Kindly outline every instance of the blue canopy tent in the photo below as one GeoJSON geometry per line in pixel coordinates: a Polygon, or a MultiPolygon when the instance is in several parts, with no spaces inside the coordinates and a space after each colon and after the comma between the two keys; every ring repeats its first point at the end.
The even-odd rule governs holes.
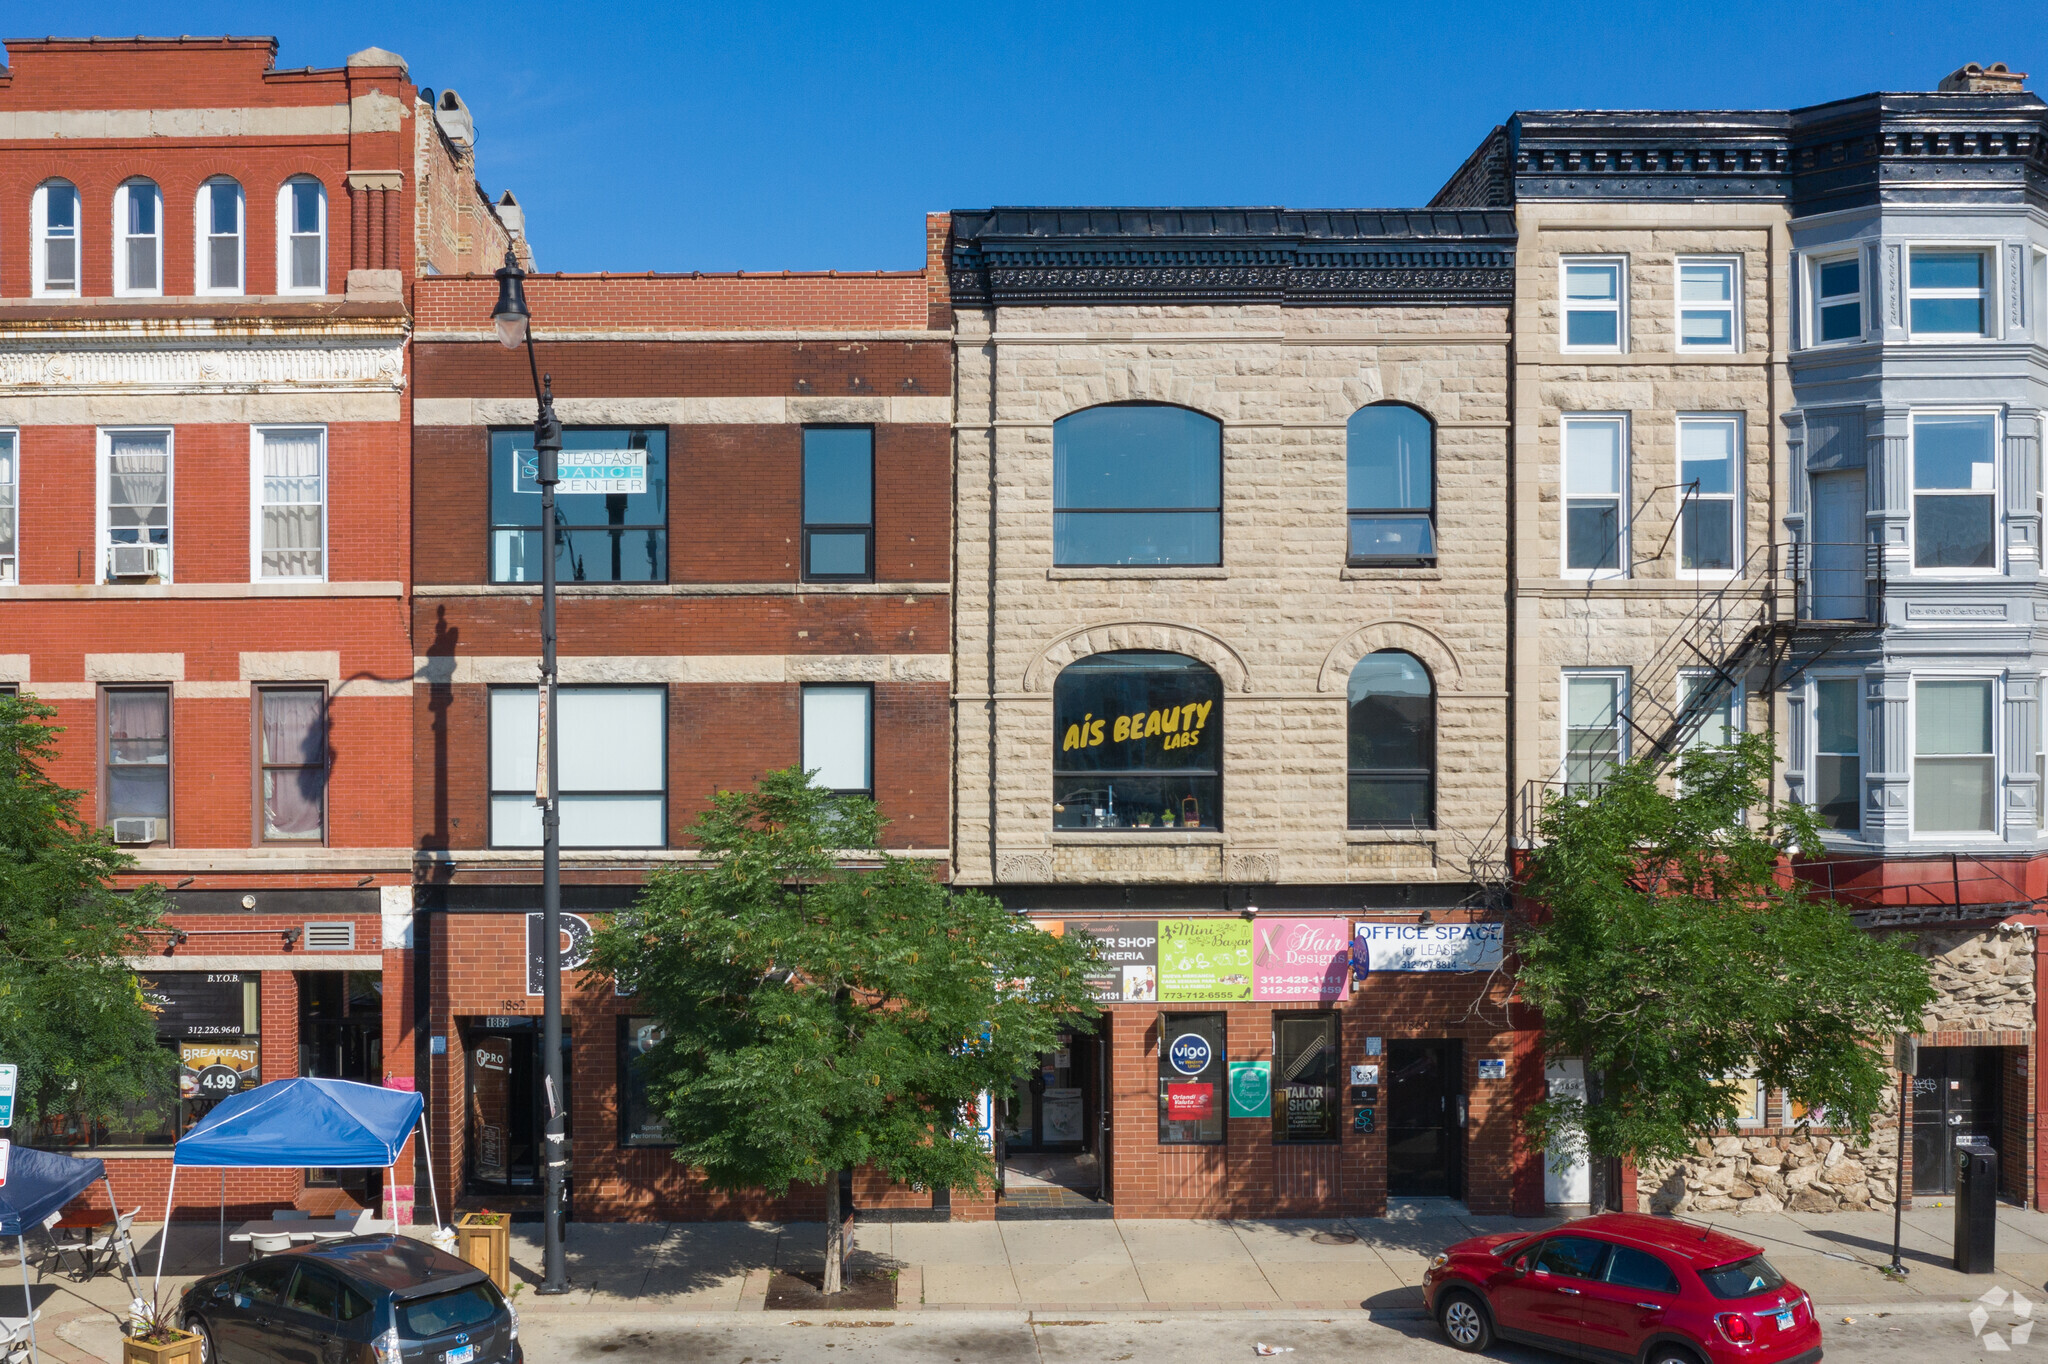
{"type": "MultiPolygon", "coordinates": [[[[390,1168],[416,1126],[420,1130],[436,1227],[440,1221],[427,1134],[422,1122],[425,1100],[417,1093],[335,1079],[303,1077],[269,1082],[222,1100],[175,1144],[157,1276],[160,1281],[169,1234],[171,1201],[179,1167],[247,1168],[390,1168]]],[[[224,1195],[222,1229],[224,1252],[224,1195]]]]}
{"type": "MultiPolygon", "coordinates": [[[[25,1240],[26,1231],[41,1224],[96,1181],[107,1179],[103,1162],[96,1158],[80,1158],[16,1145],[9,1152],[4,1185],[0,1185],[0,1236],[16,1236],[23,1273],[24,1308],[32,1358],[37,1355],[25,1240]]],[[[118,1209],[108,1180],[109,1204],[118,1218],[118,1209]]]]}

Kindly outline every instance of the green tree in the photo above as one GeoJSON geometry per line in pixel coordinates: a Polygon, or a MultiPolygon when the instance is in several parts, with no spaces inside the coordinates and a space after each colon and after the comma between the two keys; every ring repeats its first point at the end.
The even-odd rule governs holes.
{"type": "Polygon", "coordinates": [[[157,1041],[155,1023],[125,958],[148,951],[147,932],[158,927],[165,907],[161,888],[151,884],[125,894],[112,890],[112,879],[135,862],[80,815],[81,793],[61,786],[48,775],[61,729],[48,723],[56,711],[29,698],[0,696],[0,1060],[19,1067],[14,1131],[25,1134],[44,1115],[60,1115],[78,1122],[105,1121],[127,1106],[162,1104],[169,1099],[173,1058],[157,1041]]]}
{"type": "Polygon", "coordinates": [[[1766,735],[1745,735],[1729,746],[1696,748],[1680,761],[1675,789],[1666,789],[1649,759],[1623,765],[1597,794],[1556,796],[1545,806],[1522,890],[1534,909],[1513,935],[1519,997],[1542,1012],[1547,1056],[1582,1058],[1587,1080],[1585,1097],[1556,1097],[1535,1105],[1526,1123],[1529,1138],[1557,1158],[1589,1153],[1601,1203],[1607,1157],[1682,1159],[1700,1137],[1735,1126],[1738,1104],[1728,1078],[1748,1074],[1866,1137],[1891,1085],[1887,1050],[1896,1030],[1919,1031],[1922,1012],[1934,997],[1924,962],[1900,939],[1865,933],[1838,904],[1811,893],[1788,872],[1787,860],[1817,855],[1822,843],[1810,809],[1771,800],[1772,746],[1766,735]]]}
{"type": "Polygon", "coordinates": [[[785,1193],[792,1184],[824,1184],[827,1214],[826,1293],[840,1291],[842,1270],[838,1172],[866,1164],[910,1185],[978,1190],[994,1177],[992,1160],[971,1122],[978,1095],[1003,1092],[1081,1018],[1099,1012],[1083,980],[1094,945],[1037,930],[986,894],[949,892],[923,863],[875,851],[848,870],[835,850],[879,849],[882,823],[871,801],[836,798],[793,769],[771,773],[753,791],[720,793],[695,828],[704,866],[656,873],[636,904],[595,933],[591,962],[636,993],[638,1008],[659,1021],[662,1040],[643,1057],[649,1102],[663,1117],[678,1160],[699,1169],[715,1188],[785,1193]]]}

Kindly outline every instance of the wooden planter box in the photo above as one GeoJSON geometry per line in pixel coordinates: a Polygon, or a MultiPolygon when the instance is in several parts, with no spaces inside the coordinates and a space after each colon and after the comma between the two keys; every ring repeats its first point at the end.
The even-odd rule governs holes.
{"type": "Polygon", "coordinates": [[[460,1257],[488,1274],[501,1293],[509,1293],[511,1289],[509,1254],[509,1215],[495,1214],[495,1222],[482,1220],[473,1214],[465,1214],[456,1222],[457,1252],[460,1257]]]}
{"type": "Polygon", "coordinates": [[[124,1334],[123,1339],[123,1364],[200,1364],[200,1338],[195,1334],[180,1332],[175,1339],[163,1344],[151,1344],[124,1334]]]}

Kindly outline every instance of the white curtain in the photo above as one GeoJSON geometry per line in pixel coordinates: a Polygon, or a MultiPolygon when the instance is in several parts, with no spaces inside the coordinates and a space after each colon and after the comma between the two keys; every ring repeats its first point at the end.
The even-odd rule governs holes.
{"type": "Polygon", "coordinates": [[[167,438],[161,433],[111,436],[108,482],[108,526],[117,541],[132,543],[166,543],[168,526],[167,505],[168,463],[167,438]]]}
{"type": "Polygon", "coordinates": [[[811,686],[803,688],[803,768],[816,771],[816,783],[829,790],[864,791],[870,788],[870,691],[864,687],[811,686]]]}
{"type": "Polygon", "coordinates": [[[1996,786],[1993,751],[1993,686],[1989,680],[1960,680],[1920,681],[1916,686],[1916,752],[1914,776],[1914,825],[1918,832],[1995,831],[1996,786]]]}
{"type": "Polygon", "coordinates": [[[324,454],[322,433],[316,430],[263,432],[260,577],[267,578],[318,578],[324,575],[324,454]]]}

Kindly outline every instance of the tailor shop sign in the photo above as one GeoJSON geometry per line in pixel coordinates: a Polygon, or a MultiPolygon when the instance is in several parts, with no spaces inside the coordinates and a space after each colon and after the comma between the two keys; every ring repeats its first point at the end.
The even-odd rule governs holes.
{"type": "Polygon", "coordinates": [[[1096,1000],[1105,1003],[1203,1003],[1259,1001],[1338,1001],[1348,997],[1350,979],[1346,967],[1350,922],[1345,919],[1208,919],[1066,922],[1062,930],[1096,938],[1101,960],[1086,978],[1096,1000]]]}

